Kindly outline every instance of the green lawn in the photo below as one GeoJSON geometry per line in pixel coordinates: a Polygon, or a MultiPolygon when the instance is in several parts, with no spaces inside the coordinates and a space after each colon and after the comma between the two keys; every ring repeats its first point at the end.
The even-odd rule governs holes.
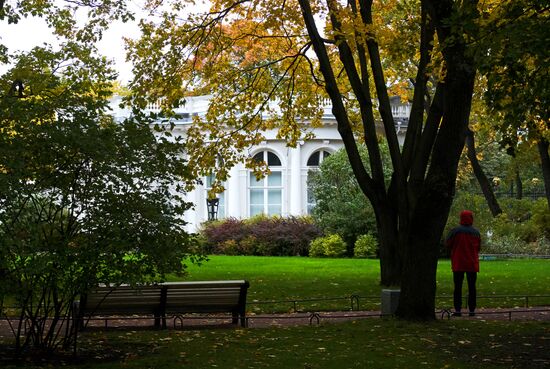
{"type": "MultiPolygon", "coordinates": [[[[505,322],[453,319],[424,324],[371,318],[347,323],[285,328],[245,329],[222,329],[175,331],[129,331],[88,333],[81,337],[80,364],[74,365],[70,360],[44,366],[80,369],[111,369],[115,368],[164,369],[180,368],[195,369],[215,368],[228,369],[278,368],[283,369],[420,368],[469,368],[476,369],[517,368],[542,369],[550,366],[550,324],[546,322],[505,322]]],[[[5,368],[16,368],[10,364],[5,368]]],[[[32,367],[21,365],[16,367],[32,367]]]]}
{"type": "MultiPolygon", "coordinates": [[[[319,298],[344,297],[354,294],[359,295],[362,308],[377,309],[380,295],[378,260],[364,259],[332,259],[289,257],[212,256],[209,261],[200,266],[191,265],[186,280],[245,279],[249,280],[251,285],[248,300],[250,310],[258,312],[287,311],[293,307],[291,303],[273,305],[255,304],[255,301],[285,300],[319,298]],[[374,295],[374,299],[362,298],[374,295]]],[[[525,299],[484,298],[480,296],[509,295],[550,295],[550,260],[528,259],[515,260],[481,261],[478,283],[479,307],[503,307],[522,306],[525,299]]],[[[437,294],[441,296],[450,296],[452,292],[452,277],[449,260],[441,260],[438,267],[437,294]]],[[[298,309],[305,310],[345,309],[350,306],[349,299],[327,302],[318,301],[298,304],[298,309]]],[[[531,305],[550,305],[550,298],[528,300],[531,305]]],[[[451,307],[449,298],[438,300],[438,307],[451,307]]]]}
{"type": "MultiPolygon", "coordinates": [[[[146,368],[150,369],[195,368],[249,369],[256,368],[301,369],[400,368],[517,368],[542,369],[550,366],[550,322],[493,321],[461,319],[441,320],[426,324],[404,322],[391,319],[368,318],[346,323],[280,328],[175,330],[162,331],[130,329],[126,330],[86,331],[79,337],[79,356],[50,359],[33,363],[27,357],[23,363],[0,359],[0,367],[11,368],[62,367],[76,369],[146,368]]],[[[294,299],[347,296],[352,294],[380,296],[378,281],[379,269],[377,260],[249,257],[214,256],[204,266],[190,266],[188,280],[231,279],[248,279],[251,283],[248,309],[252,312],[287,311],[292,306],[288,303],[270,306],[254,304],[254,300],[294,299]]],[[[539,294],[550,294],[550,260],[482,261],[478,284],[480,295],[539,294]]],[[[438,276],[438,294],[451,294],[452,285],[449,261],[440,261],[438,276]]],[[[339,307],[335,302],[317,302],[299,305],[302,310],[318,310],[349,307],[344,300],[339,307]]],[[[481,300],[480,306],[512,306],[522,304],[517,300],[481,300]]],[[[0,357],[9,352],[9,342],[0,342],[0,357]]],[[[550,305],[550,297],[538,303],[550,305]]],[[[441,302],[445,308],[450,302],[441,302]]]]}

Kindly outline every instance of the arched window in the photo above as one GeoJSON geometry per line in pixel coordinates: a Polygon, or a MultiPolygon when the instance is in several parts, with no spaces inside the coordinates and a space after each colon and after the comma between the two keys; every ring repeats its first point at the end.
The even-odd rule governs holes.
{"type": "Polygon", "coordinates": [[[271,172],[270,174],[258,180],[252,171],[249,174],[249,184],[250,182],[249,192],[250,198],[249,207],[250,217],[258,214],[277,215],[281,215],[282,211],[282,191],[283,187],[281,162],[278,156],[272,152],[268,151],[263,151],[254,155],[254,160],[266,162],[271,172]]]}
{"type": "MultiPolygon", "coordinates": [[[[321,164],[323,160],[330,156],[330,152],[323,150],[318,150],[311,154],[307,162],[308,170],[318,170],[319,165],[321,164]]],[[[309,183],[308,182],[307,195],[307,214],[311,214],[314,207],[315,207],[316,203],[313,193],[309,187],[309,183]]]]}
{"type": "Polygon", "coordinates": [[[318,150],[320,151],[315,151],[309,158],[307,162],[307,166],[310,167],[318,167],[324,159],[330,156],[330,152],[323,150],[318,150]]]}

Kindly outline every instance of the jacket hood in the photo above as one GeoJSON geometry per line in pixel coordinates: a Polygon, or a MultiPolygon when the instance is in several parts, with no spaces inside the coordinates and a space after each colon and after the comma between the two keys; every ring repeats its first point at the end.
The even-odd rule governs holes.
{"type": "Polygon", "coordinates": [[[472,225],[473,223],[473,215],[472,211],[467,210],[463,210],[460,214],[460,224],[463,225],[472,225]]]}

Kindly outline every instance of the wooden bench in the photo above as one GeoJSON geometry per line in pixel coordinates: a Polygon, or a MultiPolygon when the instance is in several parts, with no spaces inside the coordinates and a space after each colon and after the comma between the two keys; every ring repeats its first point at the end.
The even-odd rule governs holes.
{"type": "Polygon", "coordinates": [[[246,296],[249,285],[248,281],[240,280],[227,281],[173,282],[164,283],[148,286],[137,286],[123,285],[115,287],[104,286],[95,288],[87,294],[82,296],[80,301],[75,302],[74,311],[78,324],[82,329],[85,320],[95,316],[153,315],[155,322],[155,327],[166,327],[166,315],[180,317],[186,313],[232,313],[232,324],[238,324],[239,319],[242,327],[246,326],[246,296]]]}
{"type": "MultiPolygon", "coordinates": [[[[168,282],[163,284],[166,294],[166,302],[164,308],[164,313],[170,315],[180,315],[186,313],[217,313],[230,312],[232,315],[232,320],[233,324],[238,324],[240,318],[240,323],[243,328],[246,324],[245,318],[246,312],[246,297],[249,284],[247,281],[241,280],[239,281],[220,281],[198,282],[168,282]]],[[[165,319],[162,324],[165,326],[165,319]]]]}

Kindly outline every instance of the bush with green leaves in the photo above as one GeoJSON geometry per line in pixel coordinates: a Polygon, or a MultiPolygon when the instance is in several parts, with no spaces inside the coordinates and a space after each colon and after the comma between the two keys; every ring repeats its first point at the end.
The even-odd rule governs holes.
{"type": "Polygon", "coordinates": [[[332,234],[324,237],[320,237],[312,241],[310,247],[310,256],[319,257],[341,257],[345,255],[347,251],[346,244],[340,235],[336,234],[332,234]]]}
{"type": "Polygon", "coordinates": [[[446,228],[447,232],[458,224],[458,215],[461,210],[468,209],[474,211],[474,226],[479,229],[482,236],[482,253],[500,253],[550,255],[550,212],[546,200],[542,198],[538,200],[505,198],[499,200],[504,213],[496,217],[492,216],[487,206],[483,196],[469,193],[459,193],[453,204],[446,228]]]}
{"type": "Polygon", "coordinates": [[[21,321],[27,323],[15,327],[16,347],[18,351],[28,348],[50,351],[71,344],[73,326],[62,324],[70,318],[72,304],[80,295],[100,283],[144,283],[163,280],[168,273],[183,273],[185,266],[181,261],[190,256],[192,240],[185,231],[184,212],[191,206],[182,198],[183,184],[181,180],[188,176],[183,147],[169,137],[171,132],[156,138],[150,128],[150,121],[141,117],[116,123],[108,113],[108,98],[111,93],[111,71],[103,58],[93,56],[90,51],[73,44],[61,45],[62,51],[39,48],[19,57],[14,68],[0,78],[0,87],[7,92],[15,78],[24,78],[23,90],[19,96],[10,96],[8,92],[0,98],[0,132],[9,133],[0,135],[0,270],[3,286],[0,292],[0,300],[14,302],[21,321]]]}
{"type": "Polygon", "coordinates": [[[367,233],[358,237],[355,243],[354,252],[354,256],[359,258],[372,257],[376,257],[378,250],[379,244],[378,246],[378,241],[375,236],[371,233],[367,233]]]}
{"type": "Polygon", "coordinates": [[[230,218],[213,222],[204,223],[200,232],[204,240],[204,249],[206,253],[235,255],[291,256],[307,256],[309,251],[309,245],[312,240],[320,236],[321,232],[309,217],[271,217],[260,215],[244,220],[230,218]]]}
{"type": "MultiPolygon", "coordinates": [[[[308,189],[315,200],[315,204],[312,215],[316,223],[325,234],[339,234],[347,244],[348,255],[353,255],[353,248],[357,237],[368,232],[376,233],[376,220],[374,212],[370,203],[359,187],[352,170],[345,150],[341,149],[322,161],[318,171],[311,171],[308,175],[308,189]]],[[[381,143],[381,150],[385,164],[384,168],[391,168],[387,146],[381,143]]],[[[368,163],[368,155],[365,146],[359,146],[359,150],[364,162],[368,163]]],[[[389,179],[391,173],[387,172],[385,177],[389,179]]]]}

